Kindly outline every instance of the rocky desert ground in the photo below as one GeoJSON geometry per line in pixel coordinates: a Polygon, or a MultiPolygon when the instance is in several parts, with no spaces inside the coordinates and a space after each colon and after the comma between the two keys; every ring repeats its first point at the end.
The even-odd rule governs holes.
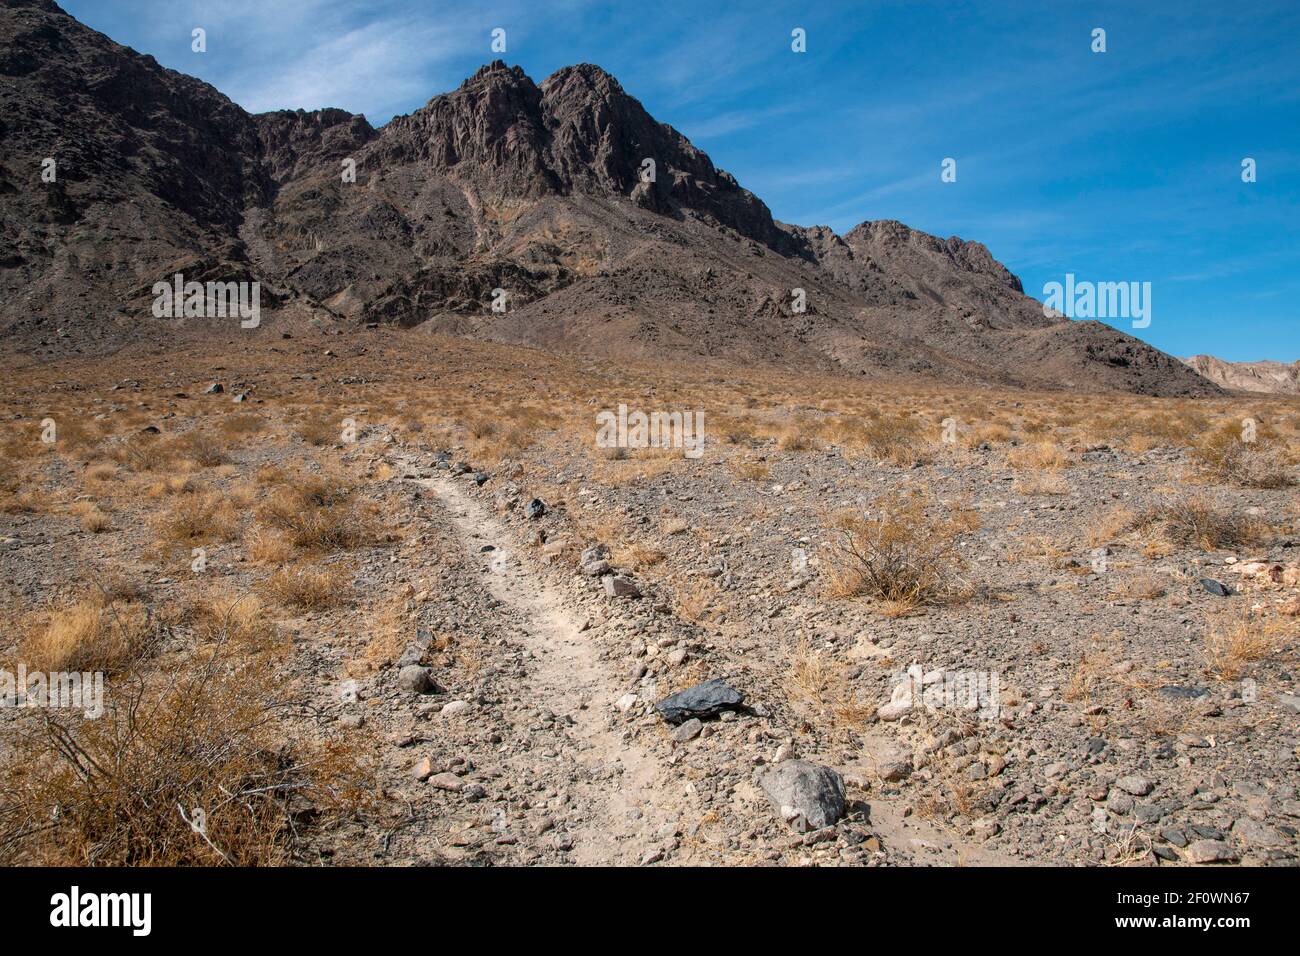
{"type": "Polygon", "coordinates": [[[408,331],[309,322],[291,332],[264,328],[238,346],[203,340],[51,362],[8,358],[0,394],[3,668],[104,674],[103,713],[0,707],[0,854],[6,862],[117,863],[796,865],[1291,865],[1297,860],[1300,560],[1296,475],[1300,406],[1290,397],[1152,398],[871,383],[698,362],[629,364],[408,331]],[[702,414],[702,446],[646,448],[598,442],[601,412],[702,414]]]}

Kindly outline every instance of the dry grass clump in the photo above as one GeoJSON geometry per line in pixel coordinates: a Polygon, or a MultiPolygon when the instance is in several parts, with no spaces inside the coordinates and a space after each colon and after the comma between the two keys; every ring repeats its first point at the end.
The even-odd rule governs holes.
{"type": "Polygon", "coordinates": [[[171,495],[190,494],[196,492],[202,485],[192,477],[187,475],[175,475],[150,483],[145,491],[146,496],[153,499],[162,498],[171,495]]]}
{"type": "Polygon", "coordinates": [[[1220,482],[1255,488],[1283,488],[1295,483],[1285,444],[1272,429],[1259,424],[1251,441],[1244,440],[1243,426],[1235,423],[1227,423],[1212,431],[1193,449],[1193,458],[1207,477],[1220,482]]]}
{"type": "Polygon", "coordinates": [[[1261,522],[1247,515],[1220,507],[1209,497],[1199,494],[1184,494],[1169,497],[1137,514],[1133,526],[1137,530],[1154,535],[1169,545],[1181,547],[1195,547],[1205,551],[1233,548],[1256,543],[1264,537],[1267,527],[1261,522]]]}
{"type": "Polygon", "coordinates": [[[173,441],[175,456],[204,468],[213,468],[228,462],[227,443],[209,431],[199,428],[194,428],[173,441]]]}
{"type": "Polygon", "coordinates": [[[228,415],[223,417],[218,427],[230,440],[259,433],[266,429],[266,420],[259,415],[248,413],[228,415]]]}
{"type": "Polygon", "coordinates": [[[1274,616],[1267,617],[1253,616],[1245,619],[1239,617],[1223,618],[1213,624],[1205,640],[1205,653],[1208,672],[1220,681],[1231,681],[1240,678],[1247,669],[1249,664],[1274,657],[1300,637],[1300,625],[1274,616]]]}
{"type": "Polygon", "coordinates": [[[200,494],[187,494],[175,499],[169,508],[153,521],[154,531],[164,544],[191,545],[203,542],[230,541],[236,537],[239,521],[239,513],[235,506],[214,491],[200,494]]]}
{"type": "Polygon", "coordinates": [[[83,529],[91,533],[99,533],[112,529],[112,519],[95,503],[84,500],[80,500],[73,503],[69,508],[69,513],[78,518],[79,522],[83,529]]]}
{"type": "Polygon", "coordinates": [[[163,629],[147,605],[113,594],[91,594],[71,606],[54,611],[20,643],[18,657],[31,670],[45,672],[90,672],[119,673],[147,654],[163,636],[163,629]]]}
{"type": "Polygon", "coordinates": [[[731,458],[728,462],[729,469],[740,479],[751,481],[764,481],[770,478],[770,467],[766,461],[731,458]]]}
{"type": "Polygon", "coordinates": [[[923,605],[954,599],[964,592],[955,579],[965,564],[958,549],[962,541],[978,528],[978,518],[970,511],[940,507],[926,492],[915,490],[873,501],[865,515],[851,510],[834,515],[830,528],[834,538],[826,561],[830,576],[828,591],[833,598],[865,595],[881,602],[886,613],[903,614],[923,605]]]}
{"type": "Polygon", "coordinates": [[[831,660],[820,651],[813,651],[806,640],[801,640],[792,655],[785,685],[787,693],[795,710],[821,727],[828,723],[833,727],[838,725],[855,726],[867,723],[874,714],[876,706],[869,702],[864,704],[858,700],[846,667],[831,660]]]}
{"type": "Polygon", "coordinates": [[[1043,441],[1017,447],[1010,450],[1006,456],[1009,467],[1024,470],[1058,471],[1069,466],[1071,462],[1055,443],[1048,441],[1043,441]]]}
{"type": "Polygon", "coordinates": [[[219,592],[207,596],[196,603],[190,611],[190,622],[196,638],[203,644],[218,644],[227,643],[239,653],[261,653],[281,646],[280,630],[269,618],[267,608],[254,596],[247,594],[240,595],[226,592],[219,592]]]}
{"type": "Polygon", "coordinates": [[[346,603],[350,584],[348,575],[338,568],[317,568],[302,564],[280,568],[261,585],[262,592],[270,599],[283,606],[299,610],[322,610],[346,603]]]}
{"type": "Polygon", "coordinates": [[[712,434],[719,436],[724,443],[734,445],[746,444],[755,438],[757,431],[757,425],[752,417],[744,415],[736,416],[723,413],[713,413],[710,418],[709,424],[712,434]]]}
{"type": "Polygon", "coordinates": [[[248,560],[257,565],[277,565],[290,560],[294,554],[294,546],[284,533],[254,525],[246,532],[243,542],[248,560]]]}
{"type": "Polygon", "coordinates": [[[319,412],[307,415],[298,421],[295,427],[295,434],[310,446],[320,447],[340,441],[343,427],[340,421],[329,415],[319,412]]]}
{"type": "Polygon", "coordinates": [[[160,435],[146,432],[141,432],[132,435],[109,449],[109,457],[133,473],[144,474],[162,470],[170,467],[174,463],[176,452],[176,443],[162,440],[160,435]]]}
{"type": "Polygon", "coordinates": [[[275,865],[291,861],[296,839],[313,812],[349,813],[368,803],[365,774],[355,754],[336,744],[309,751],[285,746],[267,689],[277,685],[266,669],[242,666],[228,654],[213,654],[196,667],[188,661],[106,695],[105,714],[94,720],[49,719],[25,724],[0,772],[0,861],[8,864],[104,866],[275,865]]]}
{"type": "Polygon", "coordinates": [[[277,488],[261,511],[261,519],[269,526],[285,535],[293,547],[306,550],[331,550],[357,547],[375,538],[372,517],[357,507],[354,490],[339,476],[323,476],[305,479],[294,485],[277,488]]]}
{"type": "Polygon", "coordinates": [[[1164,578],[1154,573],[1144,572],[1125,577],[1116,584],[1112,592],[1112,597],[1128,599],[1154,599],[1164,596],[1167,592],[1167,588],[1164,578]]]}
{"type": "Polygon", "coordinates": [[[99,462],[87,466],[83,473],[83,479],[93,490],[102,491],[107,487],[120,480],[118,470],[114,464],[107,462],[99,462]]]}
{"type": "Polygon", "coordinates": [[[902,415],[872,417],[859,423],[857,427],[847,429],[845,434],[846,444],[859,446],[878,461],[889,461],[901,467],[908,467],[925,459],[925,423],[916,418],[902,415]]]}

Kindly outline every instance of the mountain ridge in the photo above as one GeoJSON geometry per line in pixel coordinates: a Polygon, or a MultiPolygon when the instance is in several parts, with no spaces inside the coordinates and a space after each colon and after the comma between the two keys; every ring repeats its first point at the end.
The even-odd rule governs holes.
{"type": "MultiPolygon", "coordinates": [[[[147,320],[149,287],[172,272],[262,282],[278,312],[317,321],[417,325],[477,338],[604,355],[710,357],[876,377],[919,376],[959,384],[1114,390],[1163,395],[1214,395],[1219,389],[1183,363],[1107,325],[1050,318],[980,242],[934,237],[890,220],[865,221],[841,236],[826,227],[788,225],[673,127],[654,118],[614,77],[593,63],[562,67],[537,85],[521,68],[492,60],[454,89],[375,129],[361,116],[335,109],[248,114],[209,84],[170,70],[84,26],[48,0],[5,0],[0,6],[0,191],[7,195],[0,231],[0,329],[9,343],[41,356],[108,350],[157,330],[147,320]],[[57,183],[39,181],[40,156],[60,164],[57,183]],[[509,294],[505,314],[489,307],[497,288],[509,294]],[[356,183],[342,181],[340,162],[356,161],[356,183]]],[[[196,324],[175,321],[171,331],[197,334],[196,324]]]]}

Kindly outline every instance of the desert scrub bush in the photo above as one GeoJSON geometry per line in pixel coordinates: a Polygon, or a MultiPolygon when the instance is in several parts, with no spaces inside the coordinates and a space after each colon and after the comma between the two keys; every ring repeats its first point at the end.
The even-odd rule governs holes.
{"type": "Polygon", "coordinates": [[[228,643],[234,651],[242,653],[261,653],[281,648],[281,637],[279,629],[269,617],[267,608],[252,594],[237,594],[226,591],[217,591],[203,597],[195,602],[188,615],[195,637],[204,645],[219,645],[228,643]]]}
{"type": "Polygon", "coordinates": [[[1181,547],[1194,547],[1207,551],[1243,546],[1259,542],[1268,530],[1266,525],[1253,517],[1220,506],[1204,494],[1187,493],[1168,497],[1138,513],[1133,520],[1133,529],[1155,536],[1169,545],[1181,547]]]}
{"type": "Polygon", "coordinates": [[[1273,616],[1252,615],[1244,619],[1236,616],[1221,618],[1211,623],[1205,642],[1205,655],[1208,673],[1220,681],[1233,681],[1239,679],[1252,663],[1272,658],[1294,643],[1300,635],[1300,623],[1273,616]]]}
{"type": "Polygon", "coordinates": [[[293,547],[306,550],[333,550],[357,547],[376,538],[373,517],[358,507],[354,491],[342,477],[329,475],[306,478],[296,485],[278,487],[260,511],[261,520],[271,528],[283,533],[293,547]]]}
{"type": "Polygon", "coordinates": [[[1009,467],[1020,470],[1033,470],[1058,471],[1069,466],[1070,462],[1067,457],[1055,443],[1048,441],[1043,441],[1012,448],[1007,454],[1007,462],[1009,467]]]}
{"type": "Polygon", "coordinates": [[[93,534],[98,534],[112,529],[112,519],[96,505],[89,502],[81,501],[75,503],[71,509],[72,513],[78,517],[81,528],[93,534]]]}
{"type": "Polygon", "coordinates": [[[226,435],[231,440],[260,433],[266,428],[266,420],[258,415],[250,413],[237,414],[229,415],[222,418],[219,427],[220,431],[226,435]]]}
{"type": "Polygon", "coordinates": [[[277,683],[263,662],[245,663],[224,652],[173,663],[169,669],[141,676],[106,697],[104,713],[96,720],[24,719],[13,743],[13,755],[0,769],[0,861],[8,864],[132,866],[271,865],[289,862],[311,812],[326,818],[354,812],[370,803],[368,773],[354,751],[339,744],[287,745],[275,715],[283,703],[270,695],[277,683]]]}
{"type": "Polygon", "coordinates": [[[346,603],[349,584],[348,575],[338,568],[316,568],[303,564],[299,564],[279,569],[261,584],[261,590],[270,599],[283,606],[299,610],[320,610],[346,603]]]}
{"type": "Polygon", "coordinates": [[[154,531],[161,544],[187,546],[198,542],[229,541],[235,539],[239,523],[238,513],[234,506],[215,492],[210,491],[200,494],[185,494],[173,499],[169,508],[155,517],[152,522],[154,531]]]}
{"type": "Polygon", "coordinates": [[[819,725],[840,726],[854,726],[868,723],[877,709],[874,703],[865,704],[858,699],[848,665],[829,659],[829,655],[811,649],[806,639],[802,639],[791,656],[785,682],[785,690],[794,710],[806,719],[815,720],[819,725]]]}
{"type": "Polygon", "coordinates": [[[752,440],[757,434],[757,424],[751,416],[734,416],[723,413],[712,415],[709,425],[713,433],[719,435],[725,443],[733,445],[743,444],[752,440]]]}
{"type": "Polygon", "coordinates": [[[829,569],[828,591],[832,597],[866,596],[881,602],[884,613],[906,613],[922,605],[939,603],[961,597],[966,589],[957,581],[964,564],[959,549],[962,542],[978,528],[978,518],[969,510],[948,508],[933,501],[927,492],[915,490],[880,498],[870,504],[865,514],[850,509],[836,514],[829,525],[832,538],[827,564],[829,569]]]}
{"type": "Polygon", "coordinates": [[[863,451],[878,461],[889,461],[901,467],[907,467],[925,459],[925,424],[917,418],[900,414],[887,416],[875,414],[860,420],[840,423],[837,432],[842,444],[847,447],[863,451]]]}
{"type": "Polygon", "coordinates": [[[164,628],[147,605],[109,592],[90,595],[69,606],[52,611],[42,622],[33,627],[19,645],[17,658],[31,670],[45,672],[90,672],[119,673],[149,654],[165,636],[164,628]]]}
{"type": "Polygon", "coordinates": [[[1285,443],[1273,429],[1258,425],[1249,441],[1244,438],[1250,433],[1237,423],[1225,423],[1207,434],[1193,449],[1192,457],[1204,475],[1219,482],[1263,489],[1287,487],[1295,482],[1285,443]]]}
{"type": "Polygon", "coordinates": [[[321,412],[305,415],[294,426],[294,433],[305,442],[314,447],[319,447],[333,443],[340,439],[343,427],[340,420],[321,412]]]}
{"type": "Polygon", "coordinates": [[[171,466],[175,457],[175,443],[161,440],[157,433],[141,432],[130,436],[112,447],[108,453],[110,458],[134,473],[141,474],[162,470],[171,466]]]}
{"type": "Polygon", "coordinates": [[[195,428],[174,440],[173,445],[174,457],[193,463],[202,468],[213,468],[228,462],[228,441],[222,439],[205,429],[195,428]]]}
{"type": "Polygon", "coordinates": [[[749,481],[764,481],[770,478],[770,467],[766,461],[741,459],[732,457],[728,462],[728,467],[737,478],[749,481]]]}

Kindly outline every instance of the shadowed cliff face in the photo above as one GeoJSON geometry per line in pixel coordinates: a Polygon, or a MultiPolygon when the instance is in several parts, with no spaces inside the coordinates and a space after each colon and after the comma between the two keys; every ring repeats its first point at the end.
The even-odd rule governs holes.
{"type": "MultiPolygon", "coordinates": [[[[43,0],[2,0],[0,17],[0,328],[8,345],[40,355],[102,351],[160,333],[148,319],[152,283],[177,273],[262,282],[270,301],[327,321],[424,325],[466,336],[613,356],[690,355],[870,376],[919,375],[955,383],[1110,389],[1169,395],[1209,394],[1218,388],[1185,365],[1106,325],[1050,319],[980,243],[930,236],[893,221],[867,221],[846,234],[776,223],[765,205],[673,128],[654,119],[610,74],[588,63],[561,69],[538,85],[519,68],[490,62],[456,89],[376,130],[362,117],[335,109],[248,114],[215,89],[112,42],[43,0]],[[51,182],[41,177],[47,157],[58,171],[51,182]]],[[[200,322],[181,331],[202,335],[200,322]]]]}

